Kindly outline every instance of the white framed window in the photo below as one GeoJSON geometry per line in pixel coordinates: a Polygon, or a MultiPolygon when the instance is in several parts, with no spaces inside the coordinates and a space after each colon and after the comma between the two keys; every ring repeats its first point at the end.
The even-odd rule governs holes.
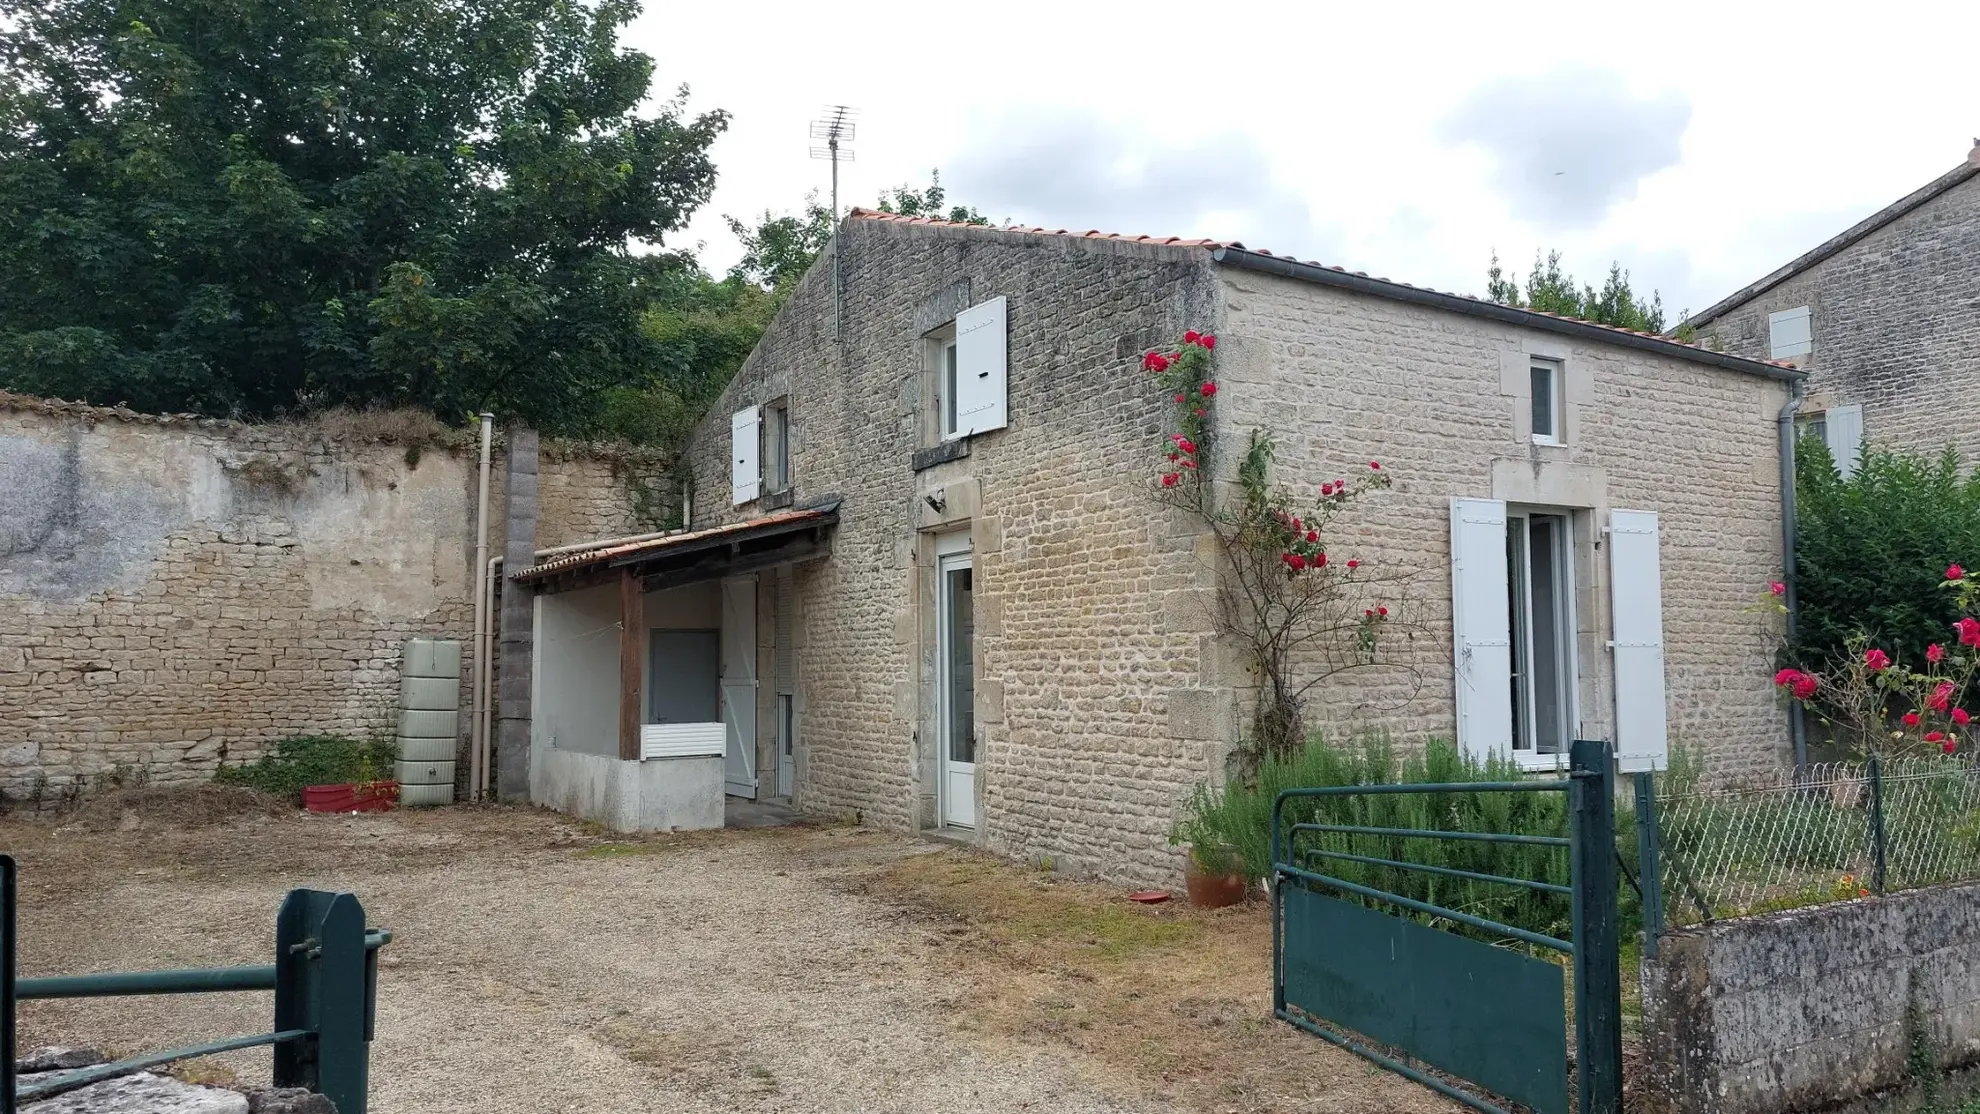
{"type": "Polygon", "coordinates": [[[1564,410],[1564,378],[1562,362],[1556,360],[1536,357],[1529,360],[1531,440],[1540,444],[1557,445],[1565,443],[1563,414],[1564,410]]]}
{"type": "Polygon", "coordinates": [[[772,493],[784,491],[791,486],[790,463],[790,429],[788,404],[784,399],[766,405],[763,412],[762,428],[764,445],[762,454],[765,490],[772,493]]]}
{"type": "Polygon", "coordinates": [[[1512,753],[1524,766],[1554,768],[1568,751],[1576,729],[1575,699],[1578,680],[1574,607],[1574,535],[1572,518],[1565,514],[1513,509],[1507,514],[1506,556],[1511,664],[1512,753]]]}
{"type": "Polygon", "coordinates": [[[940,436],[946,440],[957,436],[958,347],[956,339],[952,336],[940,343],[937,383],[938,414],[940,436]]]}
{"type": "Polygon", "coordinates": [[[1812,350],[1812,321],[1810,307],[1804,306],[1769,314],[1770,357],[1777,360],[1786,359],[1809,354],[1812,350]]]}

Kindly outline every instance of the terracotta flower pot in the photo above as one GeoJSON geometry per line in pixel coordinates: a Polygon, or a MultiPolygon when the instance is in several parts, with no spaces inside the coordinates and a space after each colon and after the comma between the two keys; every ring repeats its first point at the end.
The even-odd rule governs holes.
{"type": "Polygon", "coordinates": [[[398,798],[399,786],[396,781],[375,781],[362,783],[346,783],[305,787],[303,792],[305,808],[311,812],[333,813],[386,811],[393,807],[398,798]]]}
{"type": "Polygon", "coordinates": [[[1222,908],[1243,902],[1248,887],[1242,872],[1214,872],[1205,870],[1199,865],[1195,853],[1185,854],[1185,874],[1186,890],[1190,904],[1202,908],[1222,908]]]}

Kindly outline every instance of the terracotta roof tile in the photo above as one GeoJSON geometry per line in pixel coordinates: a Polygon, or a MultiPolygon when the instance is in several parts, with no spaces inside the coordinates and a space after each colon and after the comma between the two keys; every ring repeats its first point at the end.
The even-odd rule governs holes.
{"type": "MultiPolygon", "coordinates": [[[[849,211],[850,218],[905,224],[1087,239],[1097,239],[1209,250],[1225,249],[1298,263],[1393,286],[1482,303],[1483,299],[1471,294],[1457,294],[1348,270],[1342,266],[1299,260],[1296,256],[1277,254],[1266,249],[1246,248],[1241,242],[1212,239],[1125,235],[1094,230],[1077,233],[1068,230],[1016,225],[978,225],[924,217],[913,217],[856,207],[849,211]]],[[[1543,311],[1519,308],[1524,312],[1585,325],[1589,327],[1651,339],[1673,347],[1707,353],[1719,358],[1725,355],[1703,346],[1682,341],[1668,335],[1632,330],[1543,311]]],[[[1800,370],[1789,362],[1738,357],[1743,361],[1794,371],[1800,370]]]]}
{"type": "Polygon", "coordinates": [[[682,531],[643,541],[606,545],[557,556],[509,574],[509,579],[522,581],[536,579],[556,572],[608,563],[625,556],[653,554],[699,542],[758,530],[763,528],[830,518],[833,512],[827,508],[783,511],[766,516],[694,531],[682,531]]]}

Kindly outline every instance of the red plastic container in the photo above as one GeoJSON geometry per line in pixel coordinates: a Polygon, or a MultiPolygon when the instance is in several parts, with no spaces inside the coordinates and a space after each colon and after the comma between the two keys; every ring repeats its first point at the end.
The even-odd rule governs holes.
{"type": "Polygon", "coordinates": [[[399,784],[394,781],[379,781],[360,784],[348,783],[304,787],[304,806],[308,811],[323,813],[372,812],[388,810],[395,806],[399,793],[399,784]]]}

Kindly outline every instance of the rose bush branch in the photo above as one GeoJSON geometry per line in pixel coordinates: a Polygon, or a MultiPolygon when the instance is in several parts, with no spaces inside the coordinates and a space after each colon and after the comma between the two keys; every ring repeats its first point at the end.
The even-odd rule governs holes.
{"type": "Polygon", "coordinates": [[[1162,446],[1156,493],[1164,503],[1197,517],[1217,540],[1221,555],[1214,621],[1219,631],[1237,643],[1258,682],[1251,740],[1238,756],[1247,764],[1261,753],[1289,753],[1306,742],[1304,704],[1315,689],[1344,672],[1374,667],[1399,668],[1414,680],[1420,675],[1402,657],[1385,652],[1399,631],[1414,635],[1415,615],[1409,604],[1410,571],[1374,569],[1361,557],[1333,543],[1331,529],[1337,517],[1362,498],[1390,487],[1389,474],[1373,461],[1318,484],[1318,500],[1303,503],[1271,479],[1277,447],[1268,432],[1251,430],[1235,468],[1235,490],[1229,499],[1216,499],[1208,465],[1216,384],[1212,377],[1216,337],[1189,331],[1173,352],[1149,352],[1141,362],[1171,400],[1173,429],[1162,446]]]}
{"type": "Polygon", "coordinates": [[[1953,593],[1961,614],[1945,642],[1930,642],[1916,668],[1859,634],[1846,640],[1843,652],[1815,668],[1785,667],[1775,674],[1775,685],[1791,700],[1798,701],[1844,738],[1854,756],[1924,753],[1956,754],[1967,736],[1972,714],[1962,705],[1970,693],[1976,670],[1980,670],[1980,621],[1972,613],[1980,599],[1980,580],[1956,564],[1947,567],[1942,587],[1953,593]]]}

